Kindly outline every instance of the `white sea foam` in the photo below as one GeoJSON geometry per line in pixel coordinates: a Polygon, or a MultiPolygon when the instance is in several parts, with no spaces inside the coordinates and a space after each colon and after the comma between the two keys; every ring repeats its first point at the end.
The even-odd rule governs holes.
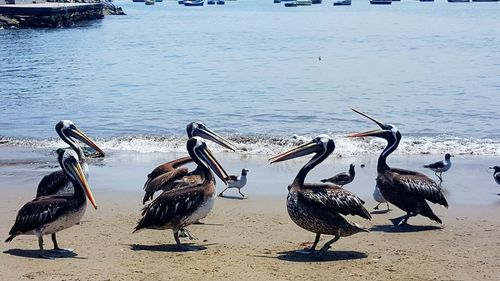
{"type": "MultiPolygon", "coordinates": [[[[500,155],[500,140],[488,139],[464,138],[449,136],[439,136],[437,137],[404,137],[394,154],[410,155],[425,154],[438,154],[451,153],[457,155],[500,155]]],[[[121,137],[97,139],[96,141],[103,150],[133,151],[141,153],[166,152],[185,152],[186,137],[174,136],[126,136],[121,137]]],[[[310,140],[313,136],[304,136],[294,135],[287,137],[278,137],[258,135],[249,136],[239,135],[232,135],[227,138],[238,146],[238,153],[245,154],[273,155],[310,140]]],[[[366,154],[378,154],[385,146],[385,140],[371,138],[355,139],[347,138],[343,135],[334,135],[336,146],[336,155],[347,157],[366,154]]],[[[50,139],[16,138],[5,137],[0,139],[0,146],[15,146],[20,147],[43,148],[47,149],[67,146],[63,141],[54,138],[50,139]]],[[[210,150],[217,152],[226,150],[225,148],[209,143],[210,150]]]]}

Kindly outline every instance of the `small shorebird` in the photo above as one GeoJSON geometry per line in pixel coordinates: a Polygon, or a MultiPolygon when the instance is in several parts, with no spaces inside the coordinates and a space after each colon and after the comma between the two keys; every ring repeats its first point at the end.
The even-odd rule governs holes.
{"type": "Polygon", "coordinates": [[[446,153],[443,161],[439,161],[431,164],[425,165],[424,164],[424,168],[427,168],[435,172],[435,174],[439,179],[441,184],[442,180],[442,173],[447,171],[449,170],[451,166],[451,162],[450,158],[453,156],[448,153],[446,153]],[[439,176],[438,174],[439,172],[439,176]]]}
{"type": "MultiPolygon", "coordinates": [[[[489,167],[489,169],[493,169],[494,170],[493,177],[496,182],[496,183],[500,185],[500,166],[492,166],[494,167],[489,167]]],[[[500,195],[499,193],[498,195],[500,195]]]]}
{"type": "MultiPolygon", "coordinates": [[[[82,168],[79,162],[78,155],[72,150],[59,151],[63,154],[59,159],[61,167],[72,183],[74,188],[74,193],[70,194],[58,194],[39,197],[25,204],[18,212],[14,226],[10,229],[9,236],[5,242],[9,242],[18,235],[35,235],[38,237],[40,252],[42,257],[51,258],[45,255],[43,245],[43,235],[50,234],[54,234],[64,229],[71,227],[79,222],[85,213],[86,207],[86,200],[85,196],[87,196],[92,205],[97,209],[96,203],[92,193],[89,187],[82,168]]],[[[55,235],[52,235],[55,252],[69,252],[72,250],[66,250],[59,248],[55,235]]]]}
{"type": "Polygon", "coordinates": [[[241,172],[241,176],[232,175],[231,174],[227,180],[227,186],[218,196],[222,197],[224,192],[228,189],[231,188],[236,188],[238,189],[238,193],[243,197],[241,198],[246,198],[246,196],[245,195],[241,193],[241,188],[242,188],[246,185],[247,181],[247,174],[249,170],[244,168],[241,172]]]}
{"type": "Polygon", "coordinates": [[[341,237],[346,237],[359,232],[368,232],[357,224],[348,222],[342,215],[357,215],[366,219],[372,219],[369,213],[363,206],[364,202],[354,194],[336,185],[329,183],[320,183],[316,184],[308,183],[304,183],[306,175],[316,166],[329,156],[335,150],[335,145],[333,139],[326,135],[320,135],[309,142],[271,158],[270,163],[275,163],[314,153],[312,159],[301,168],[294,180],[288,187],[289,192],[287,198],[287,210],[292,221],[302,228],[316,234],[315,240],[311,248],[304,250],[304,252],[313,254],[316,258],[320,258],[326,254],[332,243],[336,242],[341,237]],[[321,234],[333,235],[335,237],[324,244],[324,245],[319,251],[315,252],[315,249],[320,239],[321,234]]]}
{"type": "Polygon", "coordinates": [[[354,179],[355,175],[355,168],[354,164],[350,164],[350,167],[348,173],[343,172],[329,178],[321,180],[321,182],[329,182],[334,184],[339,185],[342,187],[347,184],[351,183],[354,179]]]}
{"type": "MultiPolygon", "coordinates": [[[[143,204],[152,199],[155,192],[160,191],[158,190],[166,191],[177,188],[203,182],[203,173],[199,166],[194,170],[190,172],[187,167],[183,166],[193,161],[191,157],[187,156],[166,163],[158,166],[147,176],[148,178],[144,186],[145,194],[143,198],[143,204]]],[[[189,123],[186,128],[188,139],[197,136],[212,141],[232,151],[236,151],[236,147],[227,140],[207,127],[201,122],[201,121],[189,123]]]]}
{"type": "Polygon", "coordinates": [[[425,200],[447,207],[449,206],[441,190],[435,181],[422,174],[417,172],[389,167],[386,162],[387,157],[396,150],[401,139],[401,134],[397,128],[391,124],[385,124],[359,111],[352,109],[357,113],[375,122],[381,129],[348,135],[351,137],[364,137],[371,136],[386,139],[387,145],[378,158],[377,170],[378,174],[376,181],[381,193],[386,200],[406,212],[407,214],[398,218],[390,219],[395,226],[408,226],[407,222],[409,218],[419,214],[429,218],[439,223],[443,223],[433,212],[425,200]]]}
{"type": "Polygon", "coordinates": [[[375,186],[375,188],[373,194],[373,199],[377,202],[378,202],[377,206],[374,207],[374,210],[378,210],[380,204],[385,203],[387,204],[387,211],[390,211],[389,204],[386,199],[385,199],[381,193],[379,188],[377,187],[379,186],[375,186]]]}
{"type": "Polygon", "coordinates": [[[133,232],[136,232],[142,229],[172,229],[177,246],[181,250],[190,250],[180,244],[179,237],[179,231],[201,219],[207,216],[213,207],[216,196],[215,187],[216,183],[215,178],[211,171],[212,169],[220,179],[225,183],[228,176],[224,170],[207,147],[205,142],[200,137],[193,137],[187,141],[187,149],[189,154],[192,159],[200,168],[203,180],[201,183],[197,183],[181,188],[169,190],[162,193],[149,204],[144,207],[142,213],[142,217],[139,221],[133,232]]]}
{"type": "MultiPolygon", "coordinates": [[[[86,178],[88,178],[88,165],[86,161],[83,149],[77,143],[73,138],[77,139],[93,148],[97,152],[100,157],[104,157],[104,153],[98,145],[89,137],[85,133],[75,126],[73,122],[69,120],[62,120],[56,124],[55,129],[60,138],[74,150],[78,156],[80,166],[81,166],[86,178]]],[[[67,189],[72,187],[70,179],[63,170],[59,170],[43,177],[38,186],[36,196],[37,197],[67,192],[67,189]]],[[[63,154],[57,153],[61,156],[63,154]]]]}

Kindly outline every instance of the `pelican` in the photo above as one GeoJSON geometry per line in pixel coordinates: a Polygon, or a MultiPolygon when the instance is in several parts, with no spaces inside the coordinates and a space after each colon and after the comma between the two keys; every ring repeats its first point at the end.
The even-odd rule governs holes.
{"type": "MultiPolygon", "coordinates": [[[[191,184],[200,183],[204,180],[202,177],[203,173],[199,167],[191,172],[183,165],[193,162],[190,156],[177,159],[158,166],[148,175],[148,178],[144,186],[145,194],[143,200],[143,204],[152,199],[155,192],[161,190],[165,191],[191,184]]],[[[212,141],[230,150],[235,151],[237,148],[224,138],[211,130],[200,121],[189,123],[186,128],[188,139],[197,136],[212,141]]]]}
{"type": "Polygon", "coordinates": [[[343,172],[329,178],[321,180],[322,183],[329,182],[338,185],[342,187],[347,184],[351,183],[354,179],[355,175],[355,168],[354,164],[350,164],[350,167],[348,173],[343,172]]]}
{"type": "Polygon", "coordinates": [[[376,206],[372,209],[377,210],[379,209],[379,205],[383,203],[386,203],[387,207],[387,210],[385,211],[390,211],[389,204],[386,199],[385,199],[381,193],[379,188],[377,187],[379,186],[375,186],[375,188],[373,194],[373,199],[377,202],[378,202],[377,206],[376,206]]]}
{"type": "Polygon", "coordinates": [[[273,157],[270,159],[271,163],[279,162],[310,154],[315,153],[312,159],[301,168],[294,180],[288,187],[287,206],[288,213],[293,222],[302,228],[316,234],[315,240],[311,248],[304,250],[309,253],[313,253],[316,258],[321,258],[327,251],[330,247],[332,243],[336,242],[340,237],[346,237],[359,232],[368,232],[358,225],[349,222],[341,215],[357,215],[366,219],[372,219],[369,213],[363,206],[364,202],[354,194],[341,188],[340,186],[329,183],[322,183],[318,184],[304,183],[306,175],[317,165],[325,159],[334,151],[335,147],[333,139],[326,135],[320,135],[309,142],[273,157]],[[334,235],[334,238],[324,244],[324,245],[319,251],[315,252],[321,234],[334,235]]]}
{"type": "Polygon", "coordinates": [[[397,128],[391,124],[385,124],[357,110],[352,109],[357,113],[375,122],[381,129],[374,130],[361,133],[352,134],[348,137],[363,137],[372,136],[382,138],[387,141],[387,145],[378,158],[377,170],[378,174],[376,181],[378,188],[385,199],[407,213],[402,217],[391,219],[391,222],[396,226],[408,226],[408,219],[419,214],[437,222],[442,223],[441,219],[437,217],[427,203],[426,200],[448,207],[448,204],[438,185],[434,181],[423,174],[417,172],[389,167],[386,162],[386,158],[397,148],[401,139],[401,134],[397,128]]]}
{"type": "MultiPolygon", "coordinates": [[[[77,144],[73,138],[77,139],[95,149],[100,156],[104,158],[104,153],[94,141],[78,128],[75,125],[71,120],[62,120],[56,124],[55,129],[60,138],[66,143],[77,153],[80,166],[81,166],[86,178],[88,178],[88,166],[85,160],[84,150],[77,144]]],[[[63,170],[58,170],[42,178],[38,186],[36,196],[37,197],[50,195],[67,192],[67,188],[72,188],[71,181],[67,175],[63,170]]],[[[63,154],[58,153],[61,157],[63,154]]]]}
{"type": "Polygon", "coordinates": [[[142,217],[135,228],[133,232],[136,232],[142,229],[172,229],[177,246],[181,250],[190,250],[180,244],[178,231],[197,221],[206,217],[213,207],[216,196],[216,183],[215,178],[210,169],[214,171],[219,178],[225,183],[228,175],[207,147],[205,142],[200,137],[193,137],[187,141],[187,149],[189,154],[193,161],[197,164],[201,171],[203,180],[201,183],[197,183],[181,188],[169,190],[162,193],[149,204],[144,207],[142,213],[142,217]]]}
{"type": "Polygon", "coordinates": [[[236,188],[238,189],[238,193],[242,196],[242,200],[243,199],[247,197],[245,195],[241,193],[241,188],[242,188],[246,185],[247,181],[247,174],[249,170],[244,168],[241,172],[241,176],[232,175],[231,174],[227,180],[227,186],[218,196],[222,197],[224,192],[228,189],[231,188],[236,188]]]}
{"type": "MultiPolygon", "coordinates": [[[[9,242],[19,235],[36,235],[38,239],[41,256],[45,258],[43,243],[43,235],[53,234],[70,227],[78,223],[84,215],[86,208],[85,194],[96,210],[97,208],[96,202],[85,177],[84,172],[79,162],[78,154],[71,150],[59,150],[62,155],[59,160],[62,169],[73,185],[74,189],[74,193],[70,194],[58,194],[39,197],[25,204],[18,212],[14,226],[10,229],[9,236],[4,242],[9,242]]],[[[59,248],[55,235],[53,235],[54,250],[59,251],[69,251],[59,248]]]]}
{"type": "MultiPolygon", "coordinates": [[[[489,169],[493,169],[494,170],[493,177],[496,182],[496,183],[500,185],[500,166],[492,166],[494,167],[489,167],[489,169]]],[[[498,195],[500,195],[499,193],[498,195]]]]}
{"type": "Polygon", "coordinates": [[[442,180],[442,173],[447,171],[449,170],[451,166],[451,162],[450,158],[453,156],[448,153],[446,153],[443,161],[439,161],[431,164],[425,165],[424,164],[424,168],[427,168],[435,172],[435,174],[439,179],[441,184],[442,180]],[[439,176],[438,174],[439,172],[439,176]]]}

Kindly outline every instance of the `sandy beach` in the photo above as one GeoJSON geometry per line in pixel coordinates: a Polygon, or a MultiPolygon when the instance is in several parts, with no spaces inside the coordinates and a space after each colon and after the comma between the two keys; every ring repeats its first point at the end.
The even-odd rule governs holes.
{"type": "MultiPolygon", "coordinates": [[[[227,167],[247,166],[253,174],[246,190],[249,199],[219,198],[213,211],[204,221],[205,225],[193,225],[188,228],[199,239],[191,241],[184,239],[185,243],[202,246],[202,250],[188,253],[176,251],[171,231],[146,230],[132,235],[132,230],[140,216],[142,194],[141,189],[146,171],[162,160],[151,156],[113,155],[104,164],[91,166],[91,183],[99,207],[98,211],[88,208],[82,223],[59,233],[58,238],[61,247],[75,248],[75,256],[50,260],[38,258],[37,241],[35,236],[19,236],[10,243],[2,243],[0,261],[3,280],[201,280],[297,280],[301,279],[316,280],[454,280],[496,280],[500,263],[499,218],[500,205],[493,193],[484,195],[492,197],[491,202],[483,204],[464,204],[451,201],[449,209],[432,206],[444,223],[439,225],[421,217],[412,219],[413,228],[407,231],[400,231],[391,227],[388,219],[403,214],[397,208],[387,213],[372,213],[373,220],[367,221],[355,216],[348,218],[370,229],[370,233],[361,233],[338,240],[322,262],[294,252],[308,246],[314,240],[314,235],[298,227],[289,219],[285,205],[287,184],[304,161],[290,161],[288,166],[269,166],[263,157],[244,159],[235,156],[217,155],[227,167]],[[274,194],[265,194],[263,190],[274,190],[274,194]]],[[[18,209],[32,197],[40,176],[53,168],[53,162],[47,163],[45,153],[24,151],[25,155],[34,155],[40,158],[19,160],[29,162],[16,165],[6,160],[1,164],[0,207],[0,232],[6,238],[18,209]],[[32,175],[19,181],[16,175],[32,175]]],[[[367,159],[367,166],[351,186],[356,192],[373,184],[373,164],[367,159]]],[[[366,202],[366,208],[371,211],[375,203],[370,197],[370,190],[360,195],[366,202]]],[[[18,152],[2,155],[23,158],[18,152]]],[[[45,240],[46,247],[53,247],[49,236],[45,240]]],[[[331,171],[331,165],[327,165],[318,172],[331,171]]],[[[450,186],[454,183],[451,174],[446,174],[449,181],[450,186]]],[[[350,159],[332,159],[343,164],[350,159]]],[[[322,238],[320,244],[331,238],[327,236],[322,238]]],[[[485,177],[484,184],[492,186],[485,177]]],[[[335,164],[336,169],[343,169],[341,165],[335,164]]],[[[228,196],[237,194],[229,191],[228,196]]]]}

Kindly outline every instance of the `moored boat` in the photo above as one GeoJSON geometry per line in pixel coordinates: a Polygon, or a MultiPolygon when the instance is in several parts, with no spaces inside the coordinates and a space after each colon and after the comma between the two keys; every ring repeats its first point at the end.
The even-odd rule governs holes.
{"type": "Polygon", "coordinates": [[[217,0],[216,3],[218,5],[225,5],[225,1],[223,0],[217,0]]]}
{"type": "Polygon", "coordinates": [[[448,0],[449,3],[466,3],[470,2],[470,0],[448,0]]]}
{"type": "Polygon", "coordinates": [[[370,0],[370,4],[375,5],[390,5],[392,2],[392,0],[370,0]]]}
{"type": "Polygon", "coordinates": [[[336,1],[332,4],[335,6],[342,6],[351,5],[351,0],[339,0],[341,1],[336,1]]]}
{"type": "Polygon", "coordinates": [[[204,0],[185,0],[184,3],[185,6],[203,6],[204,4],[204,0]]]}

